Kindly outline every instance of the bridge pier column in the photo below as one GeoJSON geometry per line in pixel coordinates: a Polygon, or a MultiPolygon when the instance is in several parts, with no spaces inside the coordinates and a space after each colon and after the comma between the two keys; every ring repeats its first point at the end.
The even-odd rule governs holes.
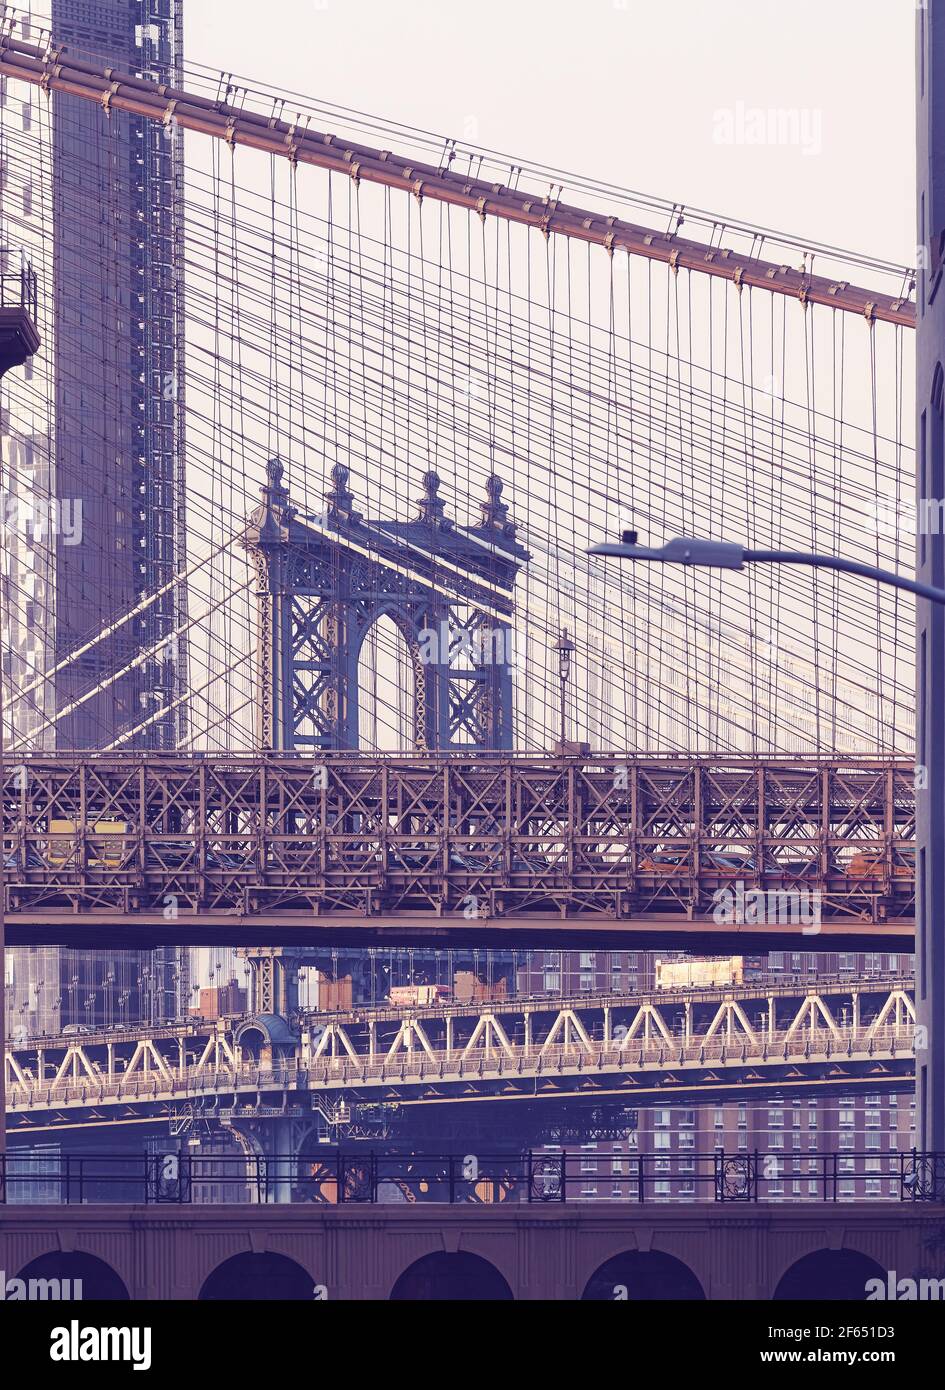
{"type": "Polygon", "coordinates": [[[288,1203],[292,1201],[292,1190],[297,1174],[298,1150],[293,1143],[293,1121],[275,1120],[268,1122],[271,1134],[270,1150],[267,1156],[268,1174],[267,1183],[269,1200],[276,1203],[288,1203]]]}
{"type": "Polygon", "coordinates": [[[289,1021],[297,1014],[299,1005],[298,992],[298,975],[303,953],[292,948],[272,947],[242,948],[238,953],[248,961],[250,969],[249,1013],[256,1015],[276,1015],[289,1021]]]}
{"type": "Polygon", "coordinates": [[[302,1146],[314,1128],[314,1122],[306,1117],[286,1115],[239,1122],[228,1127],[247,1155],[255,1160],[258,1181],[251,1193],[252,1203],[290,1203],[293,1198],[293,1190],[299,1178],[298,1167],[302,1146]]]}

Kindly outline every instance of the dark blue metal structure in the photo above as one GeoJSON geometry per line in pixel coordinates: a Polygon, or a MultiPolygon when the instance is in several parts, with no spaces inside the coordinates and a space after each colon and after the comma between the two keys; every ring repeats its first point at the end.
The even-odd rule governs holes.
{"type": "Polygon", "coordinates": [[[499,750],[512,747],[513,594],[517,572],[529,555],[517,540],[499,477],[489,476],[480,525],[467,528],[446,516],[437,473],[426,473],[416,518],[410,521],[368,520],[355,509],[347,468],[335,466],[322,515],[302,516],[291,502],[280,461],[269,462],[262,504],[253,514],[244,539],[256,571],[259,626],[259,741],[261,749],[353,749],[359,746],[359,658],[364,641],[379,618],[388,617],[404,639],[413,675],[412,744],[420,751],[499,750]]]}

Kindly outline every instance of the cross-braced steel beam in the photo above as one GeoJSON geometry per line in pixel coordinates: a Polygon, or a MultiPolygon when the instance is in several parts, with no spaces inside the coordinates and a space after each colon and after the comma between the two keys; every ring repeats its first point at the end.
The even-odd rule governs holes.
{"type": "Polygon", "coordinates": [[[141,754],[31,754],[7,771],[3,791],[7,924],[13,941],[116,940],[238,940],[258,945],[288,928],[295,944],[343,928],[365,943],[369,932],[481,941],[554,929],[560,937],[593,931],[666,946],[673,944],[816,949],[856,940],[884,949],[912,949],[914,781],[911,761],[640,757],[612,753],[576,758],[505,754],[403,755],[325,753],[316,764],[298,755],[141,754]]]}
{"type": "Polygon", "coordinates": [[[8,1108],[28,1128],[127,1122],[134,1116],[167,1115],[186,1102],[210,1102],[231,1116],[310,1106],[312,1096],[343,1097],[346,1104],[431,1104],[623,1096],[647,1100],[678,1093],[716,1099],[737,1090],[783,1093],[869,1082],[871,1090],[902,1089],[914,1072],[915,1015],[910,978],[824,980],[806,990],[789,981],[762,981],[733,987],[628,996],[537,997],[482,1004],[441,1004],[423,1009],[355,1009],[339,1014],[308,1015],[296,1036],[267,1016],[242,1020],[44,1040],[7,1053],[6,1072],[8,1108]]]}

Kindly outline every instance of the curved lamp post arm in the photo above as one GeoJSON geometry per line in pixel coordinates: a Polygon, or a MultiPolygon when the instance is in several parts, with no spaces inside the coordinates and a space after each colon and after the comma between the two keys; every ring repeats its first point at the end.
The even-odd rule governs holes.
{"type": "Polygon", "coordinates": [[[742,570],[746,563],[793,564],[827,568],[853,574],[908,591],[932,602],[945,605],[945,589],[940,589],[883,569],[844,558],[807,552],[747,549],[734,543],[709,541],[699,538],[674,538],[658,549],[643,547],[629,540],[618,543],[605,543],[590,548],[586,554],[653,562],[742,570]]]}

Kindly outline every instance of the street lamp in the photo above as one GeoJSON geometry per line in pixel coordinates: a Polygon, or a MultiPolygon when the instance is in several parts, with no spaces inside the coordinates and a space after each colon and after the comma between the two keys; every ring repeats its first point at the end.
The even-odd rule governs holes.
{"type": "Polygon", "coordinates": [[[570,676],[572,655],[575,650],[575,644],[569,635],[568,629],[564,627],[552,649],[558,655],[558,673],[560,685],[560,722],[559,739],[554,751],[560,755],[588,755],[590,745],[567,740],[567,684],[570,676]]]}
{"type": "Polygon", "coordinates": [[[641,546],[637,543],[637,532],[624,531],[620,543],[605,543],[589,548],[587,554],[634,560],[737,570],[742,570],[747,563],[793,564],[827,568],[853,574],[908,591],[935,603],[945,604],[945,591],[870,565],[836,556],[807,552],[747,549],[735,543],[708,540],[700,538],[674,538],[658,549],[641,546]]]}
{"type": "MultiPolygon", "coordinates": [[[[941,920],[942,883],[938,867],[941,861],[943,821],[939,790],[933,803],[930,792],[917,810],[916,859],[918,996],[922,1001],[918,1018],[925,1018],[929,1039],[927,1055],[933,1060],[916,1067],[924,1150],[929,1153],[941,1153],[945,1136],[945,1114],[940,1079],[945,1069],[942,1059],[942,1009],[939,929],[941,920]]],[[[696,538],[674,538],[658,549],[638,546],[636,531],[624,531],[620,543],[604,543],[590,548],[587,553],[624,559],[740,570],[748,563],[792,564],[827,568],[864,577],[910,593],[939,606],[945,605],[945,590],[861,562],[808,552],[747,549],[737,544],[696,538]]],[[[940,671],[933,666],[919,677],[917,756],[932,767],[940,765],[942,743],[937,727],[940,720],[940,671]]],[[[936,1169],[935,1184],[941,1180],[936,1169]]]]}
{"type": "Polygon", "coordinates": [[[575,645],[568,635],[568,629],[563,627],[558,639],[553,648],[558,654],[558,669],[560,685],[560,743],[564,743],[567,737],[566,724],[566,688],[570,673],[571,658],[575,645]]]}

